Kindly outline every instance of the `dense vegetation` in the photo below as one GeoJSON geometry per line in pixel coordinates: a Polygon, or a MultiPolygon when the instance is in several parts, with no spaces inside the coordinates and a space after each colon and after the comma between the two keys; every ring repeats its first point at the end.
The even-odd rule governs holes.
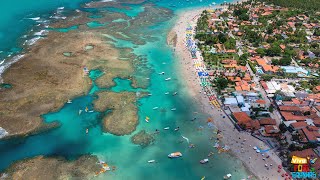
{"type": "Polygon", "coordinates": [[[262,0],[260,1],[271,3],[284,7],[298,8],[306,10],[310,10],[319,11],[320,9],[320,1],[318,0],[262,0]]]}

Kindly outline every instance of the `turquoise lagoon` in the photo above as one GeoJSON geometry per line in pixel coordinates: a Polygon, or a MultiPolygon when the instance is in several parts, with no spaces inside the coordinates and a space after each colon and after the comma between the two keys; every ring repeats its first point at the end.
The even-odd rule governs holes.
{"type": "MultiPolygon", "coordinates": [[[[166,35],[175,21],[174,20],[151,27],[145,31],[157,31],[156,41],[148,42],[144,45],[134,45],[132,42],[109,37],[117,48],[128,47],[133,48],[135,54],[144,56],[148,59],[148,63],[138,69],[151,69],[146,73],[136,73],[142,82],[145,78],[147,73],[150,80],[150,84],[147,89],[136,89],[131,86],[131,81],[126,79],[114,78],[115,86],[108,89],[115,92],[129,91],[136,92],[147,92],[153,94],[139,100],[137,104],[139,117],[139,124],[135,133],[144,130],[153,133],[157,128],[161,133],[155,136],[155,143],[145,148],[132,144],[130,140],[131,135],[117,136],[107,133],[103,133],[101,127],[101,118],[110,111],[102,112],[84,112],[84,108],[88,107],[89,111],[93,109],[93,102],[97,97],[96,92],[103,90],[93,82],[92,89],[88,95],[73,99],[71,104],[66,104],[58,111],[43,115],[43,119],[47,123],[57,122],[59,127],[45,132],[27,137],[0,141],[0,170],[7,168],[12,162],[37,155],[62,156],[70,160],[85,154],[93,154],[112,165],[118,166],[116,171],[104,174],[97,177],[103,179],[160,179],[200,179],[203,175],[208,179],[221,179],[226,173],[232,173],[234,179],[245,178],[248,174],[240,161],[226,153],[220,154],[213,147],[214,141],[210,141],[214,128],[209,128],[206,122],[208,116],[204,114],[195,114],[198,110],[193,104],[183,83],[183,77],[179,76],[176,59],[170,47],[166,46],[166,35]],[[215,153],[208,164],[200,165],[198,161],[206,157],[211,150],[215,153]],[[176,151],[181,151],[184,157],[177,159],[168,159],[167,154],[176,151]],[[195,144],[196,148],[189,148],[187,142],[181,136],[189,137],[190,143],[195,144]],[[158,163],[152,164],[146,162],[151,159],[155,159],[158,163]],[[146,123],[143,118],[150,116],[150,122],[146,123]],[[180,127],[180,131],[173,131],[175,127],[180,127]],[[171,127],[168,131],[163,130],[164,127],[171,127]],[[191,121],[194,117],[198,117],[196,121],[191,121]],[[171,81],[164,80],[171,76],[171,81]],[[179,93],[175,96],[171,95],[175,92],[179,93]],[[88,127],[89,133],[84,133],[88,127]],[[165,71],[165,75],[158,74],[165,71]],[[160,107],[154,111],[153,107],[160,107]],[[174,107],[177,111],[170,111],[174,107]],[[79,116],[79,109],[83,110],[79,116]]],[[[12,15],[8,18],[20,18],[35,12],[40,14],[53,12],[58,6],[64,6],[70,8],[78,8],[83,1],[72,1],[62,0],[57,3],[47,0],[41,1],[41,5],[48,4],[45,9],[33,1],[25,0],[15,0],[16,4],[22,3],[29,7],[28,11],[21,7],[20,17],[12,15]]],[[[179,11],[188,8],[207,5],[212,1],[175,1],[163,0],[161,1],[154,1],[157,5],[167,7],[179,11]]],[[[125,12],[133,18],[144,8],[134,5],[132,10],[119,9],[120,12],[125,12]]],[[[94,81],[104,73],[98,70],[92,70],[88,76],[94,81]]],[[[4,43],[0,41],[1,47],[4,51],[18,45],[13,43],[4,43]]],[[[17,41],[23,30],[27,31],[28,26],[21,26],[20,32],[10,38],[17,41]]],[[[7,33],[2,26],[0,26],[0,32],[7,33]]],[[[11,7],[11,1],[7,1],[7,7],[11,7]]]]}

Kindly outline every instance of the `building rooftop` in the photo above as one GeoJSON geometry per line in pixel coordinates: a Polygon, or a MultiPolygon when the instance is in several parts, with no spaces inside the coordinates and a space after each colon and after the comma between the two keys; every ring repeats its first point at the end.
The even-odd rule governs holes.
{"type": "Polygon", "coordinates": [[[260,125],[276,125],[276,120],[271,118],[263,118],[259,120],[260,125]]]}
{"type": "Polygon", "coordinates": [[[244,112],[234,112],[233,115],[236,120],[239,124],[245,124],[253,120],[244,112]]]}
{"type": "Polygon", "coordinates": [[[280,112],[283,117],[285,121],[295,121],[293,120],[300,121],[304,121],[308,118],[304,116],[299,116],[295,115],[291,112],[280,111],[280,112]]]}
{"type": "Polygon", "coordinates": [[[301,129],[306,127],[309,125],[305,122],[304,121],[300,122],[297,122],[289,124],[295,129],[301,129]]]}

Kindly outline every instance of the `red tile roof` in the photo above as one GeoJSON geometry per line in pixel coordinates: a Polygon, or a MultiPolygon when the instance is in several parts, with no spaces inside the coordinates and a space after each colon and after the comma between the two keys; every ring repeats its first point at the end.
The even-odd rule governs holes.
{"type": "Polygon", "coordinates": [[[303,121],[304,122],[299,122],[291,123],[290,126],[291,126],[295,129],[301,129],[306,127],[309,125],[307,123],[303,121]]]}
{"type": "Polygon", "coordinates": [[[271,118],[264,118],[259,120],[260,125],[276,125],[276,120],[271,118]]]}
{"type": "Polygon", "coordinates": [[[310,131],[318,131],[320,129],[318,127],[309,125],[308,127],[307,125],[307,129],[310,131]]]}
{"type": "Polygon", "coordinates": [[[233,115],[238,123],[241,124],[245,124],[253,120],[244,112],[234,112],[233,115]]]}
{"type": "Polygon", "coordinates": [[[310,131],[306,128],[303,128],[302,130],[306,137],[308,141],[317,141],[317,139],[315,135],[310,131]]]}
{"type": "Polygon", "coordinates": [[[258,129],[260,128],[260,124],[258,120],[253,120],[249,121],[249,122],[245,124],[247,129],[259,130],[258,129]]]}
{"type": "Polygon", "coordinates": [[[279,106],[280,111],[290,111],[288,112],[300,111],[300,108],[296,106],[279,106]]]}
{"type": "Polygon", "coordinates": [[[285,121],[291,121],[295,120],[298,121],[302,121],[306,120],[307,117],[303,116],[299,116],[295,115],[290,112],[280,111],[281,115],[284,117],[285,121]]]}
{"type": "Polygon", "coordinates": [[[274,125],[266,125],[265,128],[265,132],[269,134],[279,133],[280,131],[278,127],[274,125]]]}
{"type": "Polygon", "coordinates": [[[261,99],[259,99],[255,101],[257,102],[255,103],[262,104],[266,104],[266,101],[261,99]]]}

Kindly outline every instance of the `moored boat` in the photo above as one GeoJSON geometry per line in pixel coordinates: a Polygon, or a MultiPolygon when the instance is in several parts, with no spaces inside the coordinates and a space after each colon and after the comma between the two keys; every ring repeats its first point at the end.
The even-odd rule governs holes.
{"type": "Polygon", "coordinates": [[[146,116],[145,120],[148,124],[150,118],[148,116],[147,118],[146,116]]]}
{"type": "Polygon", "coordinates": [[[171,128],[169,127],[165,127],[164,130],[169,130],[171,128]]]}
{"type": "Polygon", "coordinates": [[[225,179],[229,179],[233,176],[230,174],[225,175],[223,178],[225,179]]]}
{"type": "Polygon", "coordinates": [[[175,158],[182,157],[182,153],[180,152],[173,152],[175,153],[171,153],[167,156],[170,158],[175,158]]]}
{"type": "Polygon", "coordinates": [[[209,162],[209,159],[205,158],[207,159],[203,159],[199,161],[201,162],[199,163],[204,164],[209,162]]]}
{"type": "Polygon", "coordinates": [[[154,107],[153,110],[155,110],[159,108],[160,107],[154,107]]]}
{"type": "Polygon", "coordinates": [[[148,163],[155,163],[157,161],[153,160],[149,160],[148,163]]]}
{"type": "Polygon", "coordinates": [[[175,111],[176,109],[177,108],[172,108],[171,111],[175,111]]]}
{"type": "Polygon", "coordinates": [[[169,78],[166,78],[165,81],[167,81],[171,80],[170,76],[169,78]]]}

